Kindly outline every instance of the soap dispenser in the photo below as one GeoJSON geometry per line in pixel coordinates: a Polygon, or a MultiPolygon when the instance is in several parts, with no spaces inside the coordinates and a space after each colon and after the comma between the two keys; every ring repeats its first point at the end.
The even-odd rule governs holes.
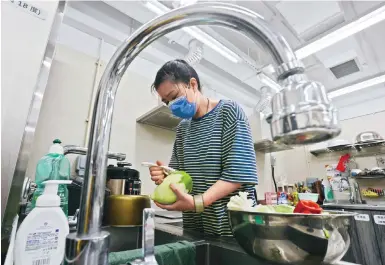
{"type": "Polygon", "coordinates": [[[60,207],[60,198],[57,194],[59,185],[71,184],[71,181],[65,180],[50,180],[44,182],[45,187],[42,195],[38,197],[35,207],[24,220],[19,229],[16,236],[14,256],[15,265],[40,265],[44,264],[55,265],[60,265],[63,261],[65,249],[65,239],[69,232],[69,226],[66,216],[60,207]]]}

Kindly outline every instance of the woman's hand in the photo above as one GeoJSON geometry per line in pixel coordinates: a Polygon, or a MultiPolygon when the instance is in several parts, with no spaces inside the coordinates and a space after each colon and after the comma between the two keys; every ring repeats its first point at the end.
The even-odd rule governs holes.
{"type": "Polygon", "coordinates": [[[173,184],[171,184],[170,187],[176,195],[177,196],[177,200],[174,204],[168,205],[158,204],[160,203],[155,202],[156,205],[161,208],[164,209],[171,211],[193,211],[195,210],[195,206],[193,196],[190,195],[181,191],[173,184]]]}
{"type": "Polygon", "coordinates": [[[160,167],[159,166],[163,166],[164,165],[162,162],[158,161],[156,161],[157,166],[153,166],[149,168],[150,172],[151,178],[155,183],[156,185],[160,185],[163,181],[166,176],[164,173],[164,170],[160,167]]]}

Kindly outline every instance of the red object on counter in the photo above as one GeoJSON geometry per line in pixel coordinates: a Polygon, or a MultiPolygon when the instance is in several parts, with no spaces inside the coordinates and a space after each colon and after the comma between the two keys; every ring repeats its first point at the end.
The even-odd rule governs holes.
{"type": "Polygon", "coordinates": [[[321,214],[323,209],[316,203],[312,201],[308,200],[300,200],[296,206],[294,210],[294,213],[298,213],[313,214],[321,214]]]}
{"type": "Polygon", "coordinates": [[[340,157],[337,167],[336,168],[336,169],[341,172],[345,172],[346,168],[346,165],[348,161],[350,158],[350,154],[346,154],[340,157]]]}

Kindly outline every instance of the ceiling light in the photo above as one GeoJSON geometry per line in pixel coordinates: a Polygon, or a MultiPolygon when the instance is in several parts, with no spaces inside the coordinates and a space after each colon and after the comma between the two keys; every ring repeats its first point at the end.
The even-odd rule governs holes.
{"type": "Polygon", "coordinates": [[[336,30],[307,45],[295,51],[295,53],[298,59],[302,59],[315,53],[336,43],[367,28],[375,24],[385,20],[385,5],[368,14],[363,16],[336,30]]]}
{"type": "Polygon", "coordinates": [[[328,95],[330,99],[334,98],[363,89],[369,87],[371,87],[378,84],[385,83],[385,74],[382,74],[382,75],[372,78],[366,80],[361,82],[356,83],[346,87],[344,87],[328,93],[328,95]]]}
{"type": "MultiPolygon", "coordinates": [[[[242,59],[235,53],[229,49],[221,43],[203,31],[196,27],[183,27],[182,30],[206,45],[220,54],[232,62],[237,63],[242,59]]],[[[158,15],[161,15],[171,10],[159,2],[155,0],[148,0],[144,2],[146,7],[158,15]]]]}

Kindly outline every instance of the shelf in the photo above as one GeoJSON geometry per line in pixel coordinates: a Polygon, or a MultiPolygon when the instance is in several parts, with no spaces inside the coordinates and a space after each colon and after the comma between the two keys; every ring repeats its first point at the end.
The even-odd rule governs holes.
{"type": "Polygon", "coordinates": [[[370,175],[366,176],[355,176],[351,178],[363,180],[364,179],[384,179],[385,177],[385,175],[370,175]]]}
{"type": "Polygon", "coordinates": [[[176,127],[177,127],[181,120],[180,118],[174,116],[171,112],[168,107],[163,105],[158,105],[160,106],[155,107],[137,119],[137,122],[140,123],[157,127],[164,129],[169,130],[175,131],[176,127]]]}
{"type": "Polygon", "coordinates": [[[256,152],[265,153],[270,153],[284,151],[293,149],[293,148],[287,145],[283,144],[278,144],[268,139],[263,139],[263,140],[255,142],[254,145],[254,149],[256,152]]]}
{"type": "Polygon", "coordinates": [[[381,142],[374,143],[360,144],[341,146],[329,148],[319,149],[310,151],[311,154],[317,157],[322,156],[335,156],[344,154],[348,153],[353,157],[366,157],[378,155],[383,154],[385,154],[385,141],[381,141],[381,142]]]}

